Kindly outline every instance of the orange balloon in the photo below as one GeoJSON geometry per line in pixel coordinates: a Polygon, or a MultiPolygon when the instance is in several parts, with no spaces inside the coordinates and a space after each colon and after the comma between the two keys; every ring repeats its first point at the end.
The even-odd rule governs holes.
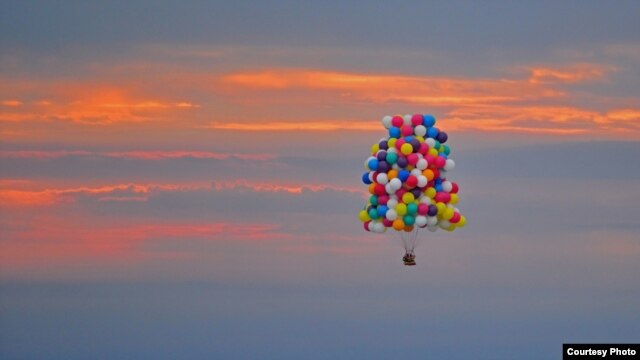
{"type": "Polygon", "coordinates": [[[404,226],[404,231],[409,232],[411,232],[413,230],[413,226],[404,226]]]}
{"type": "Polygon", "coordinates": [[[373,184],[370,184],[368,189],[371,194],[375,194],[375,191],[376,183],[371,183],[373,184]]]}
{"type": "Polygon", "coordinates": [[[389,180],[394,179],[392,178],[397,178],[398,174],[398,171],[394,169],[390,170],[389,170],[387,174],[389,180]]]}
{"type": "Polygon", "coordinates": [[[400,219],[397,219],[393,221],[392,226],[394,229],[399,231],[405,228],[404,222],[400,219]]]}
{"type": "Polygon", "coordinates": [[[427,179],[429,181],[433,180],[435,174],[434,173],[431,169],[425,169],[423,172],[423,177],[424,175],[427,179]]]}

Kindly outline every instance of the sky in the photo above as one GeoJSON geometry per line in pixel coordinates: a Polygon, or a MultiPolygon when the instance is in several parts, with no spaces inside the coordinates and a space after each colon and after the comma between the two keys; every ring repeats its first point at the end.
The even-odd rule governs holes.
{"type": "Polygon", "coordinates": [[[236,358],[381,359],[402,356],[436,359],[557,359],[563,342],[638,342],[640,331],[640,221],[637,216],[640,176],[640,5],[635,1],[411,2],[369,4],[347,1],[300,2],[132,1],[93,2],[1,1],[0,18],[0,355],[3,359],[236,358]],[[415,268],[402,267],[403,250],[397,235],[366,233],[357,217],[368,193],[360,179],[371,145],[387,134],[380,120],[386,114],[431,113],[448,135],[456,168],[450,176],[460,185],[460,207],[469,223],[452,233],[422,233],[415,268]]]}

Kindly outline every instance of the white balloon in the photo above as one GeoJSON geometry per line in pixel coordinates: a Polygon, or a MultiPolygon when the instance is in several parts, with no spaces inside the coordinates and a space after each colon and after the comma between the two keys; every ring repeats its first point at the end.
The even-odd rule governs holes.
{"type": "Polygon", "coordinates": [[[418,160],[418,161],[415,166],[416,166],[416,168],[420,170],[424,170],[428,167],[428,163],[426,159],[423,158],[423,159],[418,160]]]}
{"type": "Polygon", "coordinates": [[[396,199],[391,199],[391,198],[387,201],[387,205],[386,206],[390,209],[394,209],[396,208],[398,204],[398,200],[396,199]]]}
{"type": "Polygon", "coordinates": [[[438,220],[437,216],[431,216],[427,217],[427,224],[430,226],[436,226],[438,222],[438,220]]]}
{"type": "Polygon", "coordinates": [[[437,226],[427,226],[427,229],[432,232],[438,231],[436,230],[438,229],[437,226]]]}
{"type": "Polygon", "coordinates": [[[374,173],[372,170],[368,175],[369,181],[374,182],[374,181],[373,177],[374,173]]]}
{"type": "Polygon", "coordinates": [[[385,192],[386,190],[387,194],[391,194],[395,193],[396,189],[395,191],[390,183],[387,183],[385,186],[385,192]]]}
{"type": "Polygon", "coordinates": [[[388,183],[388,175],[385,173],[379,173],[376,179],[379,184],[383,184],[384,185],[388,183]]]}
{"type": "Polygon", "coordinates": [[[417,215],[415,219],[415,224],[420,227],[423,227],[427,225],[427,217],[422,215],[417,215]]]}
{"type": "Polygon", "coordinates": [[[430,148],[436,147],[435,146],[435,140],[431,138],[427,138],[425,141],[429,147],[430,148]]]}
{"type": "Polygon", "coordinates": [[[389,183],[394,190],[399,190],[402,186],[402,181],[398,178],[393,178],[389,183]]]}
{"type": "Polygon", "coordinates": [[[382,123],[385,128],[387,129],[391,128],[392,124],[391,122],[392,118],[391,116],[384,116],[382,119],[382,123]]]}
{"type": "Polygon", "coordinates": [[[376,233],[383,233],[385,231],[385,227],[383,223],[381,222],[375,222],[374,227],[376,233]]]}
{"type": "Polygon", "coordinates": [[[422,125],[419,125],[415,127],[414,131],[416,136],[420,136],[423,137],[426,135],[427,131],[426,127],[422,125]]]}
{"type": "Polygon", "coordinates": [[[443,220],[445,219],[439,221],[438,226],[443,229],[450,227],[451,223],[447,220],[443,220]]]}
{"type": "Polygon", "coordinates": [[[391,208],[386,212],[385,216],[389,221],[393,221],[397,219],[398,215],[395,209],[391,209],[391,208]]]}
{"type": "Polygon", "coordinates": [[[418,187],[422,188],[423,187],[427,185],[428,181],[428,180],[425,176],[421,175],[420,175],[416,178],[418,178],[418,182],[417,183],[418,187]]]}
{"type": "Polygon", "coordinates": [[[447,159],[445,163],[444,169],[447,171],[449,171],[453,170],[455,166],[455,162],[451,159],[447,159]]]}
{"type": "Polygon", "coordinates": [[[421,175],[423,173],[418,169],[414,169],[410,171],[410,174],[416,177],[421,175]]]}
{"type": "Polygon", "coordinates": [[[408,115],[404,115],[403,120],[403,125],[409,126],[412,125],[411,121],[412,115],[406,114],[408,115]]]}
{"type": "Polygon", "coordinates": [[[427,196],[423,194],[422,194],[419,200],[420,203],[428,205],[431,205],[432,203],[431,199],[427,196]]]}
{"type": "Polygon", "coordinates": [[[445,181],[443,182],[442,183],[442,188],[444,192],[448,192],[448,193],[452,191],[452,183],[449,181],[445,181]]]}
{"type": "Polygon", "coordinates": [[[398,150],[394,147],[390,147],[392,148],[388,148],[387,151],[386,149],[387,153],[396,153],[397,155],[398,150]]]}

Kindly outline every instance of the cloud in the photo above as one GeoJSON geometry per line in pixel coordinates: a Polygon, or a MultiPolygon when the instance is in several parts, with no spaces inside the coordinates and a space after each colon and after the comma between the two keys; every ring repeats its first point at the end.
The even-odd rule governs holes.
{"type": "Polygon", "coordinates": [[[616,67],[605,65],[580,63],[578,64],[573,64],[563,67],[547,67],[541,66],[528,68],[530,73],[529,82],[533,84],[546,83],[576,83],[605,78],[604,77],[609,73],[617,71],[616,67]]]}

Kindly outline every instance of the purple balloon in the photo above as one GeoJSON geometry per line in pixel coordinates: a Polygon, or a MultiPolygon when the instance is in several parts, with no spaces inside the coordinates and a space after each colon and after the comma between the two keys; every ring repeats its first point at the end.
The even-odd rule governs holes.
{"type": "Polygon", "coordinates": [[[377,171],[382,173],[383,172],[387,172],[391,168],[389,164],[385,161],[379,161],[377,169],[377,171]]]}
{"type": "Polygon", "coordinates": [[[386,160],[386,158],[387,152],[383,150],[379,151],[378,151],[377,155],[377,159],[380,161],[386,160]]]}
{"type": "Polygon", "coordinates": [[[433,216],[437,215],[438,211],[437,207],[434,205],[429,205],[428,214],[429,216],[433,216]]]}
{"type": "Polygon", "coordinates": [[[397,163],[399,167],[404,168],[408,165],[408,162],[405,156],[401,156],[399,155],[396,163],[397,163]]]}
{"type": "Polygon", "coordinates": [[[379,142],[379,149],[383,150],[387,150],[388,148],[388,144],[386,140],[383,140],[379,142]]]}
{"type": "Polygon", "coordinates": [[[411,144],[413,148],[413,152],[417,152],[419,150],[420,146],[420,144],[419,140],[418,140],[414,138],[414,139],[411,140],[410,144],[411,144]]]}
{"type": "Polygon", "coordinates": [[[439,132],[437,136],[437,139],[440,143],[444,143],[448,140],[448,136],[446,132],[439,132]]]}
{"type": "Polygon", "coordinates": [[[415,188],[411,190],[411,192],[417,200],[419,198],[422,192],[421,189],[417,188],[415,188]]]}

